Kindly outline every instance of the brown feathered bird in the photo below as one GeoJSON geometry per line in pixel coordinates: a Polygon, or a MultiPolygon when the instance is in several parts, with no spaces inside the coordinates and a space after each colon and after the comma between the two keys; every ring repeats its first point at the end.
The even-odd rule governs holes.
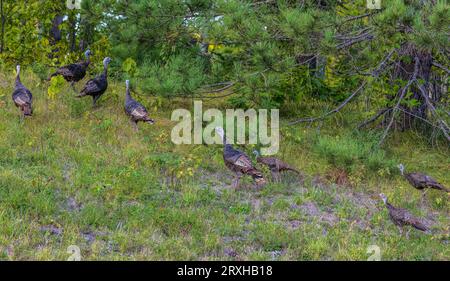
{"type": "Polygon", "coordinates": [[[256,158],[257,162],[262,164],[268,166],[271,172],[272,178],[275,181],[281,181],[281,174],[279,173],[286,171],[291,171],[299,175],[301,174],[299,171],[292,167],[290,165],[275,157],[262,157],[259,152],[260,151],[254,150],[253,152],[256,156],[256,158]]]}
{"type": "Polygon", "coordinates": [[[259,170],[255,168],[249,157],[243,152],[233,148],[227,141],[224,132],[223,128],[217,126],[216,133],[222,138],[224,145],[223,157],[225,164],[231,171],[235,173],[235,178],[233,181],[233,187],[238,188],[240,184],[240,180],[243,175],[248,175],[252,177],[258,187],[263,187],[266,183],[263,174],[259,170]]]}
{"type": "Polygon", "coordinates": [[[87,69],[90,63],[91,50],[86,50],[85,55],[86,59],[83,61],[63,66],[59,68],[52,74],[50,76],[48,80],[55,76],[62,75],[67,82],[71,82],[71,86],[74,91],[75,91],[74,83],[75,83],[81,80],[85,77],[87,69]]]}
{"type": "MultiPolygon", "coordinates": [[[[397,208],[390,204],[385,194],[381,193],[380,196],[388,210],[390,218],[393,222],[399,229],[400,233],[403,233],[403,227],[407,225],[411,226],[421,231],[426,232],[430,230],[420,219],[415,217],[405,209],[397,208]]],[[[409,234],[409,230],[407,236],[407,238],[409,234]]]]}
{"type": "Polygon", "coordinates": [[[400,170],[402,176],[404,176],[412,186],[419,190],[423,190],[423,197],[429,188],[443,191],[448,192],[449,192],[449,190],[441,184],[429,176],[424,174],[415,172],[411,173],[405,173],[405,168],[403,164],[399,164],[398,166],[400,170]]]}
{"type": "Polygon", "coordinates": [[[103,61],[103,63],[104,69],[102,73],[94,78],[87,81],[84,87],[80,93],[77,97],[80,98],[86,96],[92,96],[93,100],[93,105],[95,108],[97,100],[102,96],[107,89],[108,85],[107,76],[108,78],[107,70],[108,66],[111,61],[110,57],[106,57],[103,61]]]}
{"type": "Polygon", "coordinates": [[[21,83],[20,76],[20,65],[17,65],[16,68],[17,74],[15,82],[15,89],[12,95],[12,98],[16,106],[20,109],[23,114],[21,118],[25,116],[31,116],[32,114],[32,100],[33,98],[31,92],[21,83]]]}
{"type": "Polygon", "coordinates": [[[149,115],[145,107],[131,97],[129,85],[129,80],[126,80],[126,89],[125,110],[126,114],[130,117],[136,131],[138,130],[137,123],[141,121],[141,122],[145,122],[149,124],[154,124],[155,121],[149,117],[149,115]]]}

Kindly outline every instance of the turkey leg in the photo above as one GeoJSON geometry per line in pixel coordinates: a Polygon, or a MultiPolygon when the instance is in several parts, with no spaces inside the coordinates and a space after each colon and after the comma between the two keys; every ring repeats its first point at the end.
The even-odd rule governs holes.
{"type": "Polygon", "coordinates": [[[234,180],[233,181],[233,187],[234,189],[238,189],[240,185],[240,180],[241,176],[236,176],[234,180]]]}

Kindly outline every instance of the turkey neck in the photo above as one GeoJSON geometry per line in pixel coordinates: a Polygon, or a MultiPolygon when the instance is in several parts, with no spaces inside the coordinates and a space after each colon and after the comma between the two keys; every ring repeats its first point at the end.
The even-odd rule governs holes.
{"type": "Polygon", "coordinates": [[[126,93],[126,103],[127,103],[133,100],[132,99],[130,92],[130,90],[127,86],[126,93]]]}
{"type": "Polygon", "coordinates": [[[104,64],[103,76],[106,77],[107,77],[107,71],[108,65],[106,64],[104,64]]]}
{"type": "Polygon", "coordinates": [[[20,74],[18,73],[16,77],[15,84],[16,87],[23,87],[23,86],[20,79],[20,74]]]}
{"type": "Polygon", "coordinates": [[[385,204],[388,210],[395,210],[396,208],[388,202],[385,203],[385,204]]]}
{"type": "Polygon", "coordinates": [[[83,64],[84,64],[85,67],[89,66],[90,62],[90,56],[88,56],[85,60],[83,64]]]}
{"type": "Polygon", "coordinates": [[[223,137],[224,148],[224,152],[226,152],[234,150],[232,146],[227,140],[226,136],[223,137]]]}
{"type": "Polygon", "coordinates": [[[224,154],[227,154],[233,152],[234,150],[233,148],[230,144],[226,143],[224,147],[224,154]]]}

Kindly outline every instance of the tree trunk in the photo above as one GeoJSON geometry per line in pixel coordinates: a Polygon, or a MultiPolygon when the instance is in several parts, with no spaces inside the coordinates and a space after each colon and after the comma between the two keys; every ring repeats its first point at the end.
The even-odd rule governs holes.
{"type": "Polygon", "coordinates": [[[51,44],[54,45],[62,39],[61,34],[61,32],[58,26],[62,24],[64,16],[62,15],[56,15],[54,19],[53,18],[52,28],[50,32],[51,39],[51,44]]]}
{"type": "Polygon", "coordinates": [[[70,29],[71,27],[70,34],[70,51],[73,52],[75,51],[76,47],[76,21],[77,23],[76,15],[72,13],[69,15],[70,29]]]}
{"type": "MultiPolygon", "coordinates": [[[[56,15],[53,20],[52,25],[52,27],[50,31],[50,45],[55,46],[62,38],[61,34],[61,30],[59,28],[60,25],[62,24],[64,16],[62,15],[56,15]]],[[[56,53],[60,50],[56,47],[52,49],[52,53],[48,56],[51,58],[55,57],[54,56],[54,53],[56,53]]]]}

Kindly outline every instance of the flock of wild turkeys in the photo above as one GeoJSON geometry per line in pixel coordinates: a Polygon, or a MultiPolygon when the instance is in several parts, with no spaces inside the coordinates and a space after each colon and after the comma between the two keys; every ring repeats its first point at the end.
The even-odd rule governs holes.
{"type": "MultiPolygon", "coordinates": [[[[99,98],[104,94],[108,87],[107,70],[108,66],[111,60],[108,56],[103,61],[103,72],[94,78],[87,81],[84,87],[77,97],[91,96],[93,99],[93,106],[95,106],[99,98]]],[[[50,75],[49,80],[53,77],[59,75],[63,76],[66,81],[71,82],[71,85],[75,92],[74,84],[85,77],[90,61],[91,52],[88,49],[85,53],[86,60],[80,62],[71,64],[58,68],[57,71],[50,75]]],[[[146,123],[153,124],[154,120],[150,118],[148,113],[145,107],[131,97],[129,85],[129,81],[126,79],[126,85],[125,112],[130,118],[136,130],[138,130],[137,123],[141,121],[146,123]]],[[[20,108],[23,114],[22,117],[32,115],[32,103],[33,99],[32,94],[21,82],[20,77],[20,65],[17,65],[17,74],[15,82],[15,89],[12,96],[15,105],[20,108]]]]}
{"type": "MultiPolygon", "coordinates": [[[[233,187],[238,189],[242,175],[251,176],[258,187],[262,187],[267,183],[262,172],[257,169],[253,164],[249,156],[243,152],[234,148],[227,140],[223,128],[217,127],[216,132],[222,139],[224,144],[223,157],[225,164],[235,175],[233,182],[233,187]]],[[[423,223],[420,219],[415,217],[405,209],[395,207],[389,203],[387,198],[382,192],[380,196],[384,203],[389,213],[389,217],[402,233],[402,227],[408,225],[422,231],[428,231],[429,227],[423,223]]],[[[107,76],[107,69],[111,59],[107,56],[103,61],[104,70],[101,74],[86,82],[85,86],[77,97],[92,96],[93,100],[93,106],[95,106],[97,101],[104,93],[108,87],[107,76]]],[[[54,73],[50,77],[61,75],[66,81],[71,82],[71,86],[75,91],[74,84],[84,78],[89,65],[91,52],[89,50],[84,53],[86,58],[84,61],[68,65],[61,67],[54,73]]],[[[127,79],[126,84],[125,111],[130,118],[136,130],[138,130],[137,123],[141,121],[146,123],[153,124],[154,120],[150,118],[148,113],[145,107],[131,97],[129,82],[127,79]]],[[[20,65],[17,65],[17,74],[15,82],[15,89],[12,95],[12,98],[16,106],[20,108],[23,116],[32,116],[32,93],[20,82],[20,65]]],[[[432,178],[422,173],[404,173],[404,166],[400,163],[399,168],[401,173],[408,181],[415,188],[423,191],[423,197],[428,189],[434,189],[449,192],[449,190],[432,178]]],[[[291,171],[300,174],[299,171],[277,158],[273,157],[262,157],[256,149],[255,152],[257,162],[268,167],[271,172],[273,181],[278,182],[281,180],[280,172],[287,171],[291,171]]]]}
{"type": "MultiPolygon", "coordinates": [[[[248,175],[252,177],[259,188],[267,183],[263,175],[253,164],[249,156],[243,152],[232,147],[226,139],[223,128],[218,127],[216,130],[217,134],[223,139],[224,147],[223,156],[225,164],[236,176],[233,185],[236,189],[239,185],[240,178],[244,175],[248,175]]],[[[389,203],[385,194],[381,193],[380,196],[384,203],[389,213],[389,217],[403,234],[403,227],[408,225],[425,232],[429,232],[429,227],[420,219],[415,217],[405,209],[395,207],[389,203]]],[[[399,167],[401,173],[408,181],[415,188],[423,191],[423,197],[429,188],[447,192],[449,192],[448,189],[429,176],[421,173],[404,173],[404,164],[400,164],[399,167]]],[[[277,158],[273,157],[261,157],[258,151],[254,150],[257,162],[267,166],[271,172],[273,181],[280,181],[281,177],[280,172],[287,171],[292,171],[300,175],[299,171],[277,158]]],[[[407,231],[407,236],[410,234],[407,231]]]]}

